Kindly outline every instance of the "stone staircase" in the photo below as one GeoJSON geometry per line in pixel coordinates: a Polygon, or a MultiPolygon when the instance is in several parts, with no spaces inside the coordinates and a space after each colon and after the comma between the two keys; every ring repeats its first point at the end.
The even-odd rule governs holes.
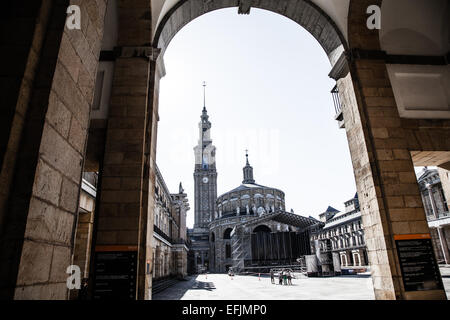
{"type": "Polygon", "coordinates": [[[170,278],[168,279],[160,280],[153,282],[152,289],[152,295],[158,294],[159,293],[176,284],[179,283],[179,280],[174,278],[170,278]]]}

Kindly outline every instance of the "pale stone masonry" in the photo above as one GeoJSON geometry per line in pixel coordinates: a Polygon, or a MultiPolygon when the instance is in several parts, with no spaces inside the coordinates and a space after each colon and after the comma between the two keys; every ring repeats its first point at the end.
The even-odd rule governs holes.
{"type": "MultiPolygon", "coordinates": [[[[39,298],[44,299],[68,299],[66,268],[70,265],[75,236],[74,226],[78,212],[78,201],[92,98],[101,40],[103,36],[103,22],[105,14],[105,0],[87,1],[80,5],[84,18],[80,30],[68,30],[65,26],[66,9],[70,1],[39,1],[32,5],[33,11],[19,10],[19,8],[31,8],[28,1],[14,1],[15,14],[9,17],[10,21],[5,23],[13,28],[20,22],[21,16],[33,12],[35,16],[28,16],[30,28],[22,29],[24,38],[31,40],[24,46],[27,62],[23,61],[20,69],[24,70],[23,85],[20,89],[11,128],[14,133],[7,149],[11,154],[2,165],[2,175],[6,180],[2,185],[2,195],[10,197],[7,205],[2,205],[0,216],[5,224],[3,228],[0,255],[2,263],[1,276],[1,296],[18,299],[39,298]]],[[[11,30],[5,33],[19,40],[21,36],[11,30]]]]}
{"type": "Polygon", "coordinates": [[[368,259],[364,236],[364,230],[362,225],[360,208],[357,193],[355,197],[345,202],[345,211],[341,212],[329,206],[326,211],[319,215],[320,221],[324,222],[324,226],[312,234],[311,239],[311,244],[315,243],[318,239],[321,252],[325,253],[336,252],[339,256],[340,262],[340,266],[345,267],[361,267],[368,266],[368,259]]]}
{"type": "Polygon", "coordinates": [[[185,278],[187,275],[187,257],[189,249],[187,243],[186,220],[187,211],[190,209],[187,197],[180,182],[179,192],[176,194],[171,194],[168,189],[162,175],[156,165],[156,173],[155,196],[156,204],[154,208],[154,229],[152,242],[153,252],[153,280],[159,280],[169,278],[185,278]]]}
{"type": "MultiPolygon", "coordinates": [[[[98,174],[95,172],[83,172],[82,187],[79,200],[79,209],[76,233],[75,245],[73,253],[73,265],[78,266],[81,272],[81,280],[84,281],[88,280],[90,275],[90,266],[92,251],[92,243],[95,206],[96,202],[98,179],[98,174]]],[[[77,299],[81,298],[80,290],[70,290],[70,299],[77,299]]]]}
{"type": "Polygon", "coordinates": [[[433,241],[434,250],[438,263],[446,264],[450,264],[450,254],[449,250],[450,244],[450,215],[447,198],[444,188],[447,188],[449,171],[440,168],[439,169],[429,169],[426,166],[422,171],[418,173],[418,181],[425,210],[433,241]]]}

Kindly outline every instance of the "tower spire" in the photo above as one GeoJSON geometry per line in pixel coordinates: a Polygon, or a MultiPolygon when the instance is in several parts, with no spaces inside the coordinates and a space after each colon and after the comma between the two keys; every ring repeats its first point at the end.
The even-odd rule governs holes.
{"type": "Polygon", "coordinates": [[[253,177],[253,168],[254,167],[250,166],[248,158],[248,150],[246,150],[246,165],[243,169],[244,177],[243,184],[254,184],[255,182],[254,178],[253,177]]]}
{"type": "Polygon", "coordinates": [[[203,84],[204,98],[204,103],[203,112],[206,112],[206,83],[204,80],[203,84]]]}

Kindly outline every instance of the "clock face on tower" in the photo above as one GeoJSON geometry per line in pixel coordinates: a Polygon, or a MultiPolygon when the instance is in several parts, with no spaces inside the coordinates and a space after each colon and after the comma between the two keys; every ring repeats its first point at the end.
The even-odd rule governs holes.
{"type": "Polygon", "coordinates": [[[208,183],[209,179],[206,177],[204,177],[202,181],[204,182],[202,183],[206,183],[204,184],[208,183]]]}

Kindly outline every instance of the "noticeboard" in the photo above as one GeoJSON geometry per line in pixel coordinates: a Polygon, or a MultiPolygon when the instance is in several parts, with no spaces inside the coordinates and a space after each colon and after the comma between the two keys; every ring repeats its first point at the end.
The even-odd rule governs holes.
{"type": "Polygon", "coordinates": [[[137,259],[137,250],[114,251],[107,250],[103,251],[95,251],[95,258],[94,283],[94,293],[93,298],[96,300],[134,300],[136,296],[137,259]]]}
{"type": "Polygon", "coordinates": [[[413,291],[436,290],[443,289],[443,286],[438,265],[435,258],[433,249],[431,236],[428,234],[416,234],[412,235],[402,235],[394,236],[396,244],[405,291],[413,291]]]}

